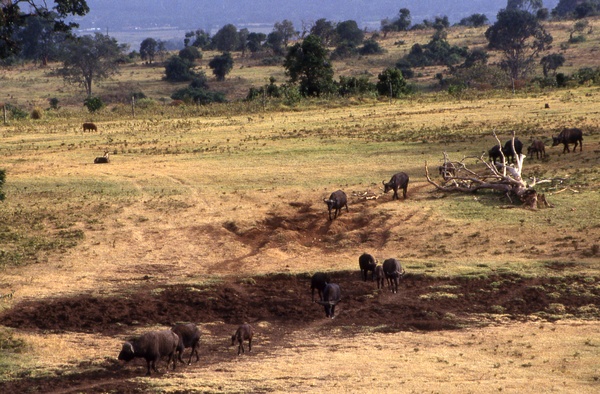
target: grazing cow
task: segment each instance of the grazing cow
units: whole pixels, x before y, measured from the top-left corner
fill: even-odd
[[[374,273],[375,279],[377,283],[377,288],[379,289],[383,289],[384,285],[384,280],[385,276],[382,265],[378,264],[375,268]]]
[[[337,190],[330,195],[329,199],[322,200],[327,204],[329,216],[329,221],[333,220],[331,216],[331,211],[334,210],[334,219],[336,219],[341,210],[345,205],[347,212],[349,212],[347,202],[347,197],[345,193],[341,190]]]
[[[367,281],[368,272],[371,271],[371,280],[373,280],[375,267],[376,267],[377,263],[376,259],[371,255],[364,252],[359,258],[359,266],[363,277],[363,281]]]
[[[553,137],[553,142],[552,147],[556,146],[562,143],[564,146],[563,153],[570,152],[568,144],[574,143],[573,153],[574,151],[575,153],[578,142],[580,147],[580,153],[582,150],[582,141],[583,139],[582,130],[578,128],[564,128],[561,132],[557,137]]]
[[[383,268],[384,274],[387,280],[388,286],[393,293],[398,293],[399,278],[404,275],[404,271],[397,259],[392,258],[386,259],[383,263]]]
[[[318,302],[319,303],[324,306],[326,317],[330,317],[333,319],[335,315],[335,306],[340,302],[341,298],[341,293],[339,285],[332,283],[328,283],[325,288],[323,292],[323,300]]]
[[[451,162],[446,162],[442,165],[438,166],[438,169],[439,173],[446,182],[450,177],[456,176],[456,169],[455,165]]]
[[[199,355],[198,351],[200,344],[200,332],[197,326],[191,322],[187,324],[176,324],[170,329],[177,334],[179,338],[179,342],[177,347],[178,359],[181,363],[184,363],[182,356],[183,352],[187,347],[192,349],[188,363],[188,365],[191,365],[192,356],[196,353],[196,361],[199,362]]]
[[[83,127],[83,132],[90,131],[97,131],[97,127],[94,123],[88,122],[84,123],[83,124],[82,129]]]
[[[109,163],[109,152],[105,152],[104,156],[98,157],[97,156],[94,160],[94,163],[97,164]]]
[[[312,302],[315,302],[314,294],[315,288],[318,292],[319,300],[323,300],[323,291],[328,283],[331,282],[331,278],[327,273],[317,272],[312,276],[311,281],[311,288]]]
[[[527,155],[533,158],[533,154],[535,153],[537,159],[542,159],[546,157],[545,150],[545,146],[542,140],[534,140],[527,150]]]
[[[147,362],[147,375],[151,375],[151,367],[157,373],[156,364],[161,357],[168,356],[167,367],[173,359],[173,371],[176,367],[175,353],[179,342],[179,338],[177,334],[170,330],[164,330],[162,331],[152,331],[144,334],[137,339],[130,341],[124,343],[121,351],[118,356],[118,360],[127,362],[135,358],[144,358]]]
[[[409,176],[403,172],[398,173],[394,174],[389,182],[382,181],[384,188],[384,194],[391,190],[395,191],[392,199],[399,199],[398,193],[398,189],[401,188],[403,189],[403,198],[406,199],[408,183],[409,181]]]
[[[514,147],[515,149],[513,151],[512,139],[507,141],[506,142],[503,148],[503,152],[507,162],[515,162],[517,155],[521,155],[522,153],[523,144],[522,143],[519,139],[515,138],[514,141]]]
[[[252,337],[253,339],[254,332],[253,328],[248,324],[243,324],[238,327],[235,333],[231,338],[232,341],[231,346],[233,346],[237,340],[238,344],[238,357],[241,353],[245,353],[244,347],[243,345],[243,341],[248,340],[249,351],[251,351]]]

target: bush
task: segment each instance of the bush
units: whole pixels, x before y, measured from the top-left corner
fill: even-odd
[[[227,101],[223,93],[210,91],[202,88],[195,88],[191,86],[186,87],[188,88],[181,89],[175,92],[171,97],[174,100],[181,100],[185,102],[192,102],[203,105],[211,103],[216,102],[222,103]]]
[[[59,107],[59,102],[58,98],[54,97],[55,98],[50,98],[49,101],[50,109],[57,110]]]
[[[138,100],[136,100],[136,106],[141,109],[145,109],[152,108],[156,106],[156,101],[153,100],[149,98],[142,98]]]
[[[88,110],[90,112],[95,112],[103,108],[104,104],[102,100],[98,97],[89,97],[84,100],[84,105]]]
[[[576,36],[569,38],[568,42],[572,44],[581,43],[586,41],[586,39],[583,35],[579,35],[577,36]]]
[[[365,41],[362,47],[358,51],[360,55],[367,55],[380,54],[385,52],[383,48],[380,46],[378,42],[372,39]]]
[[[165,80],[172,82],[183,82],[192,80],[195,76],[195,73],[191,70],[192,66],[191,62],[178,56],[172,56],[167,62],[165,66]]]
[[[6,108],[7,112],[11,115],[12,119],[18,120],[27,118],[28,114],[28,113],[20,108],[17,107],[10,104],[6,104]]]
[[[376,90],[376,86],[370,82],[367,76],[353,77],[348,77],[340,76],[338,92],[341,96],[362,95],[377,91]]]
[[[43,115],[43,110],[37,107],[33,109],[30,115],[31,119],[37,120],[42,119]]]

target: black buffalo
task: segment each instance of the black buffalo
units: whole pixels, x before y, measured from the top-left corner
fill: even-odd
[[[316,288],[317,292],[318,290],[319,300],[323,300],[323,291],[328,283],[330,283],[331,279],[329,275],[321,272],[317,272],[312,276],[311,281],[311,289],[312,301],[315,302],[314,296],[314,292]]]
[[[392,199],[399,199],[398,193],[398,189],[402,188],[403,192],[403,198],[406,199],[408,183],[409,183],[409,176],[403,172],[398,173],[394,174],[389,182],[382,181],[384,188],[384,193],[386,193],[393,189],[394,193]]]
[[[392,258],[386,259],[383,263],[383,268],[384,274],[387,280],[388,286],[393,293],[397,293],[398,291],[399,281],[400,277],[405,273],[400,263],[397,259]]]
[[[368,272],[371,271],[371,280],[373,280],[374,272],[377,262],[375,258],[371,254],[363,253],[359,258],[359,265],[364,281],[367,281]]]
[[[200,338],[201,334],[198,328],[195,324],[191,323],[185,324],[176,324],[170,329],[179,336],[179,342],[177,347],[178,359],[181,363],[184,363],[182,356],[185,348],[192,348],[188,362],[188,365],[191,365],[191,361],[194,354],[196,355],[196,361],[199,362],[199,354]]]
[[[377,288],[379,289],[383,289],[384,285],[385,273],[384,273],[382,265],[378,264],[375,268],[374,272],[374,276],[377,284]]]
[[[334,210],[334,218],[335,220],[343,207],[345,206],[348,213],[347,197],[345,193],[341,190],[337,190],[330,195],[329,199],[325,199],[323,200],[326,204],[328,208],[329,220],[333,220],[331,216],[331,211]]]
[[[249,351],[251,351],[252,344],[252,340],[254,333],[253,327],[248,324],[241,324],[231,338],[231,345],[233,346],[237,340],[238,346],[238,356],[245,352],[243,344],[243,341],[248,340]]]
[[[573,143],[574,145],[573,151],[574,153],[579,142],[580,150],[581,153],[582,149],[582,141],[583,139],[582,130],[578,128],[565,128],[557,137],[553,137],[553,142],[552,147],[556,146],[562,143],[564,146],[563,153],[570,152],[568,144]]]
[[[330,317],[333,319],[335,315],[335,307],[339,302],[341,298],[341,293],[339,285],[332,283],[328,283],[325,288],[323,292],[323,300],[318,302],[319,303],[324,306],[326,317]]]
[[[170,330],[164,330],[162,331],[154,331],[148,332],[136,339],[124,343],[121,351],[118,356],[118,360],[127,362],[135,358],[144,358],[147,362],[147,375],[151,375],[151,367],[157,373],[156,363],[163,357],[168,356],[167,369],[169,364],[173,359],[173,369],[176,368],[175,352],[179,343],[179,338],[177,334]]]
[[[489,158],[494,164],[502,158],[502,155],[504,155],[506,162],[514,162],[515,158],[522,153],[523,144],[519,139],[515,138],[514,143],[515,148],[513,151],[512,139],[507,141],[501,149],[499,145],[496,145],[489,150],[488,153]]]

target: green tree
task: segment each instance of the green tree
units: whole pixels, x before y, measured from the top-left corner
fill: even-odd
[[[238,46],[238,32],[236,27],[232,24],[227,24],[220,29],[213,37],[212,42],[214,49],[224,52],[228,52],[236,50]]]
[[[321,39],[323,45],[327,46],[331,45],[331,44],[335,37],[335,28],[334,23],[323,18],[321,18],[314,23],[310,30],[310,34],[317,36]]]
[[[151,64],[153,62],[157,52],[158,44],[156,40],[152,38],[146,38],[141,42],[140,47],[140,56],[143,61],[146,61]]]
[[[19,53],[21,49],[21,43],[15,33],[20,27],[25,25],[28,18],[35,15],[52,23],[54,31],[68,33],[74,28],[78,27],[77,23],[70,22],[68,23],[64,20],[70,15],[75,15],[82,16],[89,12],[89,8],[85,0],[55,0],[52,8],[48,8],[45,1],[42,2],[33,0],[2,0],[0,3],[0,60]],[[21,11],[21,5],[25,5],[27,9],[26,13]]]
[[[35,62],[40,61],[42,65],[46,66],[50,59],[56,59],[59,55],[61,45],[67,38],[67,33],[54,31],[54,24],[53,20],[58,17],[56,13],[50,12],[46,18],[38,15],[33,15],[27,19],[25,25],[20,28],[16,33],[17,39],[21,46],[21,51],[19,56],[24,59],[32,60]]]
[[[255,53],[261,51],[263,42],[265,41],[267,37],[264,33],[251,32],[248,34],[247,41],[247,46],[250,51],[250,52]]]
[[[169,58],[165,65],[165,80],[172,82],[178,82],[191,81],[196,75],[192,70],[193,64],[189,61],[178,56],[173,56]]]
[[[198,59],[202,59],[203,55],[202,54],[198,48],[194,46],[187,46],[179,51],[179,57],[186,60],[192,64]]]
[[[290,40],[298,36],[298,32],[295,29],[292,22],[286,19],[281,22],[276,22],[274,25],[274,31],[279,32],[282,38],[284,47],[288,46]]]
[[[543,57],[540,62],[541,66],[542,65],[544,77],[548,77],[549,71],[552,71],[555,76],[556,70],[564,65],[565,59],[563,55],[559,53],[554,53]]]
[[[284,61],[284,66],[286,73],[290,78],[290,82],[294,83],[299,82],[300,93],[304,96],[319,96],[325,93],[329,93],[334,91],[334,83],[333,78],[334,72],[332,66],[328,60],[328,52],[321,42],[320,38],[314,35],[308,35],[301,43],[297,43],[290,47]]]
[[[497,21],[486,31],[485,35],[488,41],[488,47],[493,50],[500,50],[503,54],[503,58],[500,65],[509,75],[513,81],[525,76],[531,71],[534,64],[534,59],[543,51],[547,50],[550,46],[553,39],[551,35],[545,31],[536,16],[526,11],[518,10],[501,10],[497,16]]]
[[[209,66],[213,71],[213,73],[216,77],[219,82],[225,80],[225,76],[232,70],[234,62],[232,57],[229,52],[224,52],[221,56],[216,56],[209,62]]]
[[[187,46],[191,45],[204,50],[210,49],[211,43],[211,38],[209,34],[200,28],[199,30],[187,32],[184,39],[184,46]]]
[[[376,85],[377,90],[380,95],[384,96],[388,96],[398,98],[406,94],[410,93],[410,89],[407,84],[400,70],[395,68],[388,68],[378,75],[378,81]]]
[[[119,62],[122,60],[126,45],[119,45],[115,39],[103,34],[96,33],[94,36],[87,35],[68,42],[64,50],[63,57],[63,65],[59,72],[68,82],[80,84],[84,87],[88,97],[92,96],[92,87],[94,81],[105,79],[119,72]]]
[[[407,8],[400,8],[399,13],[398,20],[394,23],[397,28],[397,30],[402,31],[407,31],[410,27],[411,23],[411,19],[410,10]]]
[[[271,49],[275,55],[282,56],[285,52],[283,44],[283,35],[278,31],[275,30],[267,35],[265,46]]]
[[[357,25],[356,21],[352,20],[349,20],[338,23],[335,29],[338,43],[345,43],[349,44],[353,46],[359,46],[363,41],[364,37],[364,33]]]
[[[488,17],[484,14],[477,14],[477,13],[469,16],[460,20],[459,25],[463,26],[474,27],[480,27],[488,23],[489,21]]]

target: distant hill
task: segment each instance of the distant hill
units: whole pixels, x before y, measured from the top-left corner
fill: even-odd
[[[271,26],[276,22],[285,19],[291,20],[297,29],[301,28],[302,22],[309,23],[321,18],[334,21],[355,20],[362,27],[377,29],[382,19],[396,17],[400,8],[409,8],[414,24],[436,16],[447,15],[452,24],[474,13],[482,13],[494,20],[498,10],[506,6],[506,0],[419,0],[409,1],[387,0],[219,0],[87,0],[91,10],[88,15],[77,20],[83,29],[96,28],[102,30],[120,31],[130,29],[143,29],[169,27],[188,30],[201,28],[209,31],[217,29],[230,22],[237,26],[265,25]],[[559,0],[545,0],[544,5],[551,10]]]

